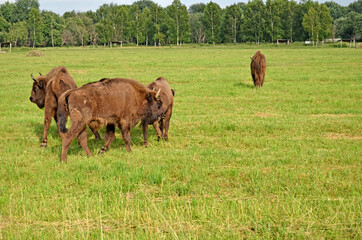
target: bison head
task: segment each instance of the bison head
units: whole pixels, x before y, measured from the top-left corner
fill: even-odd
[[[40,76],[36,79],[34,78],[32,74],[31,73],[31,78],[34,80],[33,85],[30,98],[29,98],[31,102],[36,103],[39,108],[43,108],[45,104],[45,99],[46,91],[45,93],[46,87],[46,83],[44,79],[44,77]]]
[[[160,98],[160,93],[161,89],[156,93],[155,91],[151,91],[146,94],[147,106],[145,121],[148,123],[146,124],[151,124],[153,123],[161,117],[163,113],[162,104],[162,102]]]

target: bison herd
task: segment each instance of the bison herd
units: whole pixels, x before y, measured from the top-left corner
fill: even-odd
[[[105,144],[100,151],[100,154],[108,150],[110,145],[115,138],[115,130],[116,126],[120,129],[124,140],[127,151],[131,151],[130,144],[130,129],[140,122],[143,129],[144,145],[148,147],[147,135],[148,125],[153,125],[157,133],[158,140],[163,139],[168,141],[168,133],[174,100],[175,91],[171,89],[167,81],[164,77],[160,77],[146,86],[132,79],[118,78],[105,78],[98,81],[86,84],[78,88],[76,83],[64,66],[59,66],[51,70],[48,74],[44,76],[40,74],[37,78],[31,77],[34,80],[30,98],[30,101],[36,104],[40,108],[44,108],[45,112],[43,137],[41,147],[47,147],[47,136],[52,117],[55,121],[62,140],[62,146],[61,161],[67,161],[67,153],[72,140],[76,137],[88,156],[92,155],[87,143],[86,125],[90,128],[98,141],[100,138],[98,131],[102,126],[106,126]],[[265,75],[266,65],[265,57],[259,50],[253,57],[251,63],[251,73],[255,87],[262,87]],[[70,128],[66,130],[66,123],[69,116],[72,123]]]

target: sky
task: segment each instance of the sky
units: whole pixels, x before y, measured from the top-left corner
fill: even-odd
[[[106,3],[108,4],[113,3],[120,5],[123,4],[131,4],[138,0],[38,0],[40,5],[40,10],[46,10],[54,12],[62,15],[65,12],[74,10],[81,12],[85,12],[89,10],[95,11],[102,5]],[[235,3],[242,2],[247,3],[248,0],[212,0],[212,1],[218,4],[222,9]],[[193,4],[202,2],[203,3],[207,3],[211,1],[211,0],[181,0],[181,3],[185,4],[188,7]],[[154,0],[152,1],[164,7],[165,7],[171,4],[173,0]],[[343,6],[346,6],[353,2],[357,0],[332,0],[333,1]],[[7,1],[11,2],[15,2],[15,0],[0,0],[0,5]],[[318,0],[318,2],[322,3],[330,0]],[[296,1],[299,2],[299,0]]]

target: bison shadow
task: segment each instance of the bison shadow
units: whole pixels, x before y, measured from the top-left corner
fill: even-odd
[[[48,133],[48,143],[46,148],[44,149],[50,149],[50,152],[57,153],[61,154],[62,142],[58,130],[55,124],[55,122],[52,122],[49,128]],[[88,144],[92,152],[96,151],[96,148],[102,149],[101,148],[104,144],[104,133],[100,132],[101,137],[102,139],[98,141],[95,138],[93,134],[88,127],[87,132],[88,140]],[[42,141],[42,140],[44,128],[44,124],[40,123],[31,123],[31,126],[34,132],[37,136],[39,147],[39,149]],[[77,151],[84,151],[80,145],[78,143],[76,137],[73,142],[72,140],[72,146],[77,145],[80,147],[76,148],[75,148],[77,153]],[[72,151],[74,150],[72,147]]]
[[[42,123],[36,122],[38,123],[33,122],[32,121],[31,126],[34,132],[37,136],[39,140],[39,147],[40,145],[41,144],[44,130],[44,124]],[[48,133],[48,139],[50,135],[51,137],[52,138],[60,138],[57,128],[55,124],[55,122],[52,122],[49,128]]]
[[[235,83],[234,86],[237,87],[241,87],[253,89],[255,88],[253,84],[249,84],[241,82],[237,82],[239,83]]]
[[[54,122],[49,126],[48,137],[48,144],[46,148],[49,151],[60,156],[62,147],[62,142],[60,137],[56,126]],[[99,152],[105,143],[105,127],[102,127],[99,131],[102,140],[96,140],[91,130],[87,126],[87,139],[88,145],[91,151],[95,156],[99,154]],[[140,126],[136,126],[131,129],[131,147],[143,147],[144,143],[142,127]],[[110,149],[118,149],[126,152],[125,143],[121,133],[120,129],[116,128],[116,136],[115,140],[111,143]],[[40,148],[41,143],[43,134],[44,126],[42,123],[32,123],[31,125],[35,134],[37,135],[39,147]],[[86,155],[83,149],[79,144],[76,137],[72,142],[69,151],[69,155],[75,155],[83,152],[86,157]],[[148,138],[149,142],[157,141],[157,134],[153,127],[149,126],[148,134]]]

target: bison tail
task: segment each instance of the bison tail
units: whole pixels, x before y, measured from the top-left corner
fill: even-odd
[[[68,109],[68,99],[71,91],[68,91],[61,95],[61,96],[58,101],[58,105],[57,116],[59,125],[59,129],[61,133],[65,133],[67,131],[66,126],[67,119],[69,110]]]

